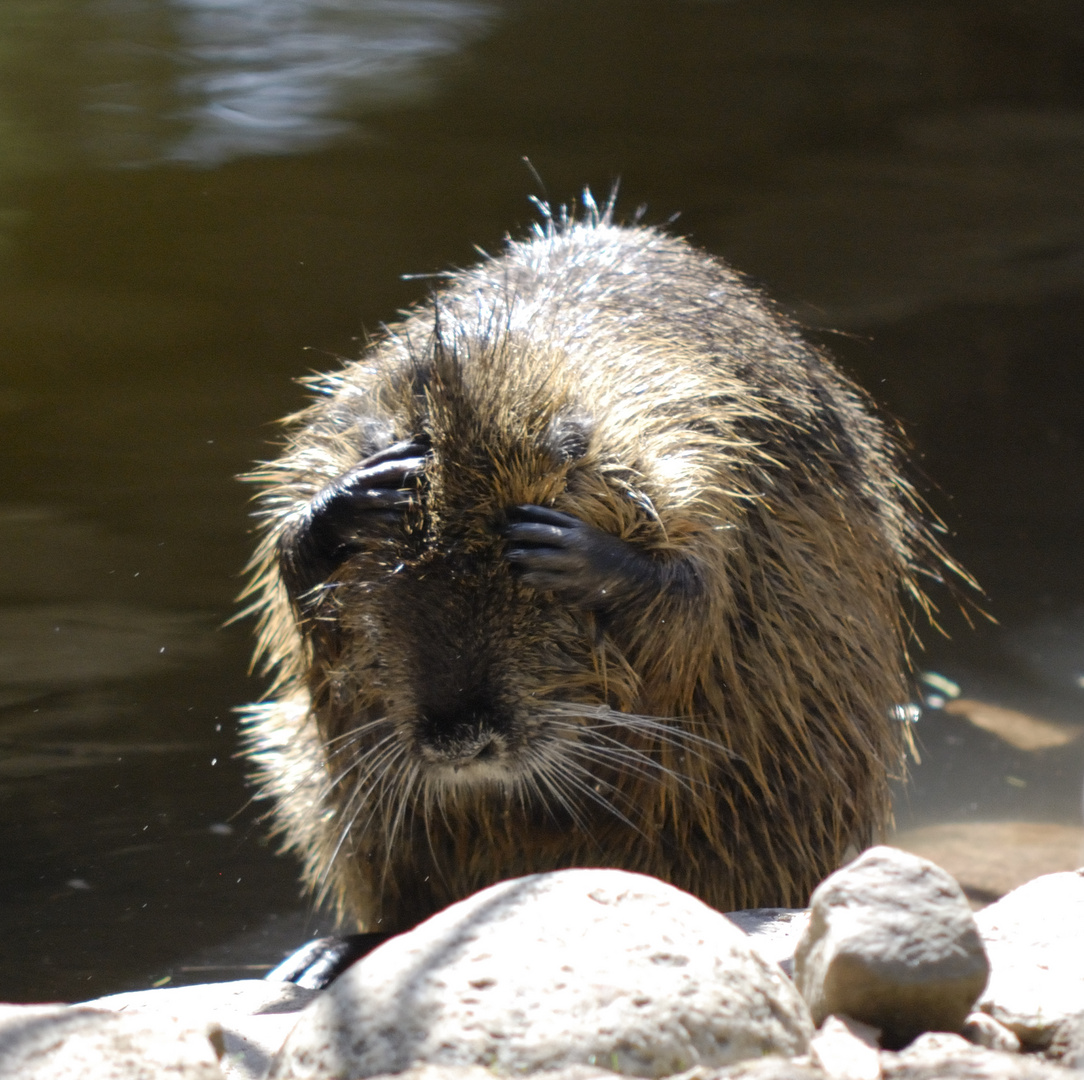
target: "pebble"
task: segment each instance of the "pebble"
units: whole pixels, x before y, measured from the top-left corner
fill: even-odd
[[[978,929],[964,894],[953,878],[929,861],[894,848],[880,846],[869,849],[844,868],[829,876],[812,894],[809,925],[797,947],[794,960],[794,979],[818,1024],[830,1014],[844,1014],[881,1029],[883,1046],[897,1049],[925,1031],[959,1031],[986,983],[989,967]]]
[[[825,1020],[811,1042],[810,1052],[812,1061],[821,1067],[834,1080],[879,1080],[881,1073],[879,1057],[878,1030],[848,1018],[830,1015]]]
[[[976,1011],[968,1016],[961,1030],[962,1035],[971,1042],[989,1049],[1012,1053],[1020,1053],[1021,1045],[1019,1038],[1010,1030],[987,1013]]]

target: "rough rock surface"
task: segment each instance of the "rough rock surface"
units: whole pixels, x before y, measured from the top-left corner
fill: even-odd
[[[119,1012],[132,1011],[151,1012],[179,1017],[198,1015],[221,1019],[226,1016],[243,1016],[298,1013],[321,992],[302,988],[291,983],[275,982],[258,979],[245,979],[223,982],[120,993],[82,1002],[83,1006]]]
[[[151,1013],[170,1017],[194,1027],[214,1022],[220,1026],[221,1067],[228,1080],[258,1080],[265,1075],[271,1060],[298,1019],[298,1013],[320,993],[298,987],[290,983],[259,980],[238,980],[228,982],[116,994],[83,1003],[88,1006],[126,1013]]]
[[[803,1001],[779,969],[759,955],[731,922],[693,897],[655,879],[622,871],[580,869],[532,876],[498,884],[448,908],[411,931],[383,945],[346,972],[306,1010],[271,1068],[271,1077],[369,1077],[424,1065],[481,1065],[504,1076],[586,1063],[645,1078],[665,1076],[699,1065],[719,1065],[768,1054],[804,1053],[813,1029]]]
[[[78,1006],[36,1006],[0,1005],[0,1076],[24,1080],[224,1080],[210,1036],[217,1036],[217,1031],[197,1030],[161,1016],[119,1014]]]
[[[494,1080],[494,1075],[492,1071],[481,1066],[422,1065],[399,1074],[392,1074],[372,1080]],[[574,1065],[565,1068],[546,1072],[543,1080],[616,1080],[615,1074],[608,1070],[597,1067],[581,1065]]]
[[[762,1059],[745,1061],[732,1066],[717,1070],[703,1070],[687,1074],[679,1080],[826,1080],[826,1075],[822,1069],[812,1063],[805,1057],[791,1059],[770,1057]]]
[[[1040,876],[975,915],[991,962],[991,978],[979,1006],[1014,1031],[1026,1046],[1041,1048],[1051,1041],[1059,1023],[1074,1013],[1084,1012],[1084,870]]]
[[[1050,1044],[1047,1048],[1047,1055],[1064,1067],[1075,1069],[1084,1070],[1084,1010],[1064,1019],[1057,1024]]]
[[[901,1047],[923,1031],[959,1031],[987,980],[988,963],[972,913],[960,886],[946,872],[926,860],[890,847],[873,847],[829,877],[813,892],[809,925],[795,952],[794,977],[817,1023],[832,1013],[845,1014],[882,1030],[885,1047]]]
[[[1033,1056],[1004,1053],[973,1045],[960,1037],[942,1033],[929,1033],[918,1038],[901,1053],[881,1053],[880,1058],[884,1080],[1071,1080],[1072,1074]]]
[[[851,1019],[832,1015],[826,1019],[811,1042],[811,1059],[835,1080],[879,1080],[881,1073],[879,1058],[878,1030]]]

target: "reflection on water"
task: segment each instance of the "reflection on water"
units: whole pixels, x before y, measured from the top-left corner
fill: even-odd
[[[763,193],[722,226],[736,252],[760,248],[763,229],[782,230],[785,239],[773,245],[771,273],[793,298],[815,299],[802,313],[815,324],[865,329],[949,303],[992,302],[1017,303],[1079,287],[1084,271],[1084,109],[955,109],[950,114],[936,112],[899,124],[892,142],[857,154],[821,153],[798,158],[806,183]]]
[[[10,232],[26,222],[25,213],[7,201],[7,184],[90,161],[104,167],[145,166],[172,161],[207,167],[245,156],[309,152],[363,135],[366,113],[422,99],[439,87],[438,62],[450,59],[489,28],[498,10],[493,0],[23,0],[4,0],[0,9],[0,257]]]
[[[172,0],[164,5],[143,0],[115,0],[98,8],[105,33],[96,45],[105,63],[120,53],[134,69],[131,78],[90,87],[86,109],[98,117],[91,129],[94,153],[102,160],[120,164],[167,159],[208,166],[249,154],[279,154],[311,151],[358,133],[359,117],[372,108],[417,99],[433,88],[432,61],[448,57],[488,27],[494,4],[479,0]],[[143,122],[148,144],[137,148],[125,136]],[[132,34],[133,22],[157,33],[146,40]],[[159,101],[149,80],[165,80]]]
[[[292,378],[356,352],[358,338],[426,291],[400,275],[464,264],[530,220],[524,153],[537,165],[555,202],[623,176],[622,205],[657,222],[680,210],[679,228],[763,281],[816,328],[848,369],[908,428],[930,497],[953,530],[947,545],[983,584],[994,623],[967,627],[949,597],[936,597],[951,640],[927,630],[915,660],[960,688],[915,724],[922,757],[896,811],[912,846],[964,867],[976,898],[1077,858],[1084,763],[1084,579],[1081,575],[1084,476],[1084,2],[910,4],[602,0],[3,0],[0,14],[0,512],[0,933],[25,945],[3,968],[5,997],[71,999],[173,980],[247,973],[322,924],[306,915],[289,861],[273,857],[243,784],[230,709],[260,693],[246,675],[249,627],[227,626],[248,548],[246,492],[234,481],[276,436],[270,421],[302,403]]]

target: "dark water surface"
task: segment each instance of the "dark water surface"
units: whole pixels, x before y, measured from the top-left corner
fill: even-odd
[[[1026,750],[956,714],[927,709],[916,727],[925,752],[899,810],[901,825],[1004,820],[1080,825],[1084,748],[1074,729],[1084,718],[1084,2],[796,2],[653,0],[3,0],[0,20],[0,1000],[81,999],[170,977],[174,982],[246,976],[318,925],[297,895],[294,866],[267,847],[243,783],[231,709],[261,692],[246,674],[250,627],[228,625],[250,543],[246,490],[233,478],[270,450],[274,420],[304,401],[292,378],[357,353],[357,340],[427,288],[400,275],[464,264],[530,223],[528,154],[557,202],[622,179],[620,207],[666,221],[764,282],[834,349],[846,368],[907,426],[930,500],[952,528],[951,549],[983,583],[996,624],[968,625],[941,596],[949,641],[927,631],[921,664],[957,682],[965,698],[1048,721],[1066,738]]]

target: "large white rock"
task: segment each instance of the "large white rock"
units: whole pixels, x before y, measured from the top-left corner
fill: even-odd
[[[964,894],[953,878],[929,861],[894,848],[873,847],[820,884],[812,895],[809,926],[795,949],[794,978],[818,1024],[831,1013],[845,1014],[882,1030],[885,1046],[901,1046],[925,1030],[959,1031],[987,980],[988,964],[978,930]]]
[[[516,1075],[577,1065],[597,1065],[630,1075],[660,1078],[698,1065],[715,1066],[768,1054],[804,1053],[813,1029],[803,1001],[777,967],[760,956],[729,920],[693,897],[655,879],[622,871],[581,869],[532,876],[498,884],[441,912],[409,933],[389,941],[347,971],[304,1012],[272,1067],[271,1078],[359,1078],[399,1072],[421,1065],[484,1066],[499,1075]]]
[[[22,1080],[224,1080],[209,1036],[218,1032],[188,1027],[167,1017],[119,1014],[78,1006],[38,1006],[0,1005],[0,1077]]]
[[[217,1037],[222,1052],[221,1068],[228,1080],[260,1080],[266,1073],[273,1057],[296,1022],[300,1011],[321,992],[287,983],[250,979],[116,994],[83,1003],[96,1008],[129,1013],[151,1013],[172,1018],[189,1026],[216,1024],[219,1029]]]
[[[991,978],[979,1006],[1014,1031],[1027,1046],[1040,1047],[1049,1042],[1059,1024],[1072,1014],[1084,1012],[1084,870],[1042,876],[1008,894],[996,903],[975,914],[991,963]]]

